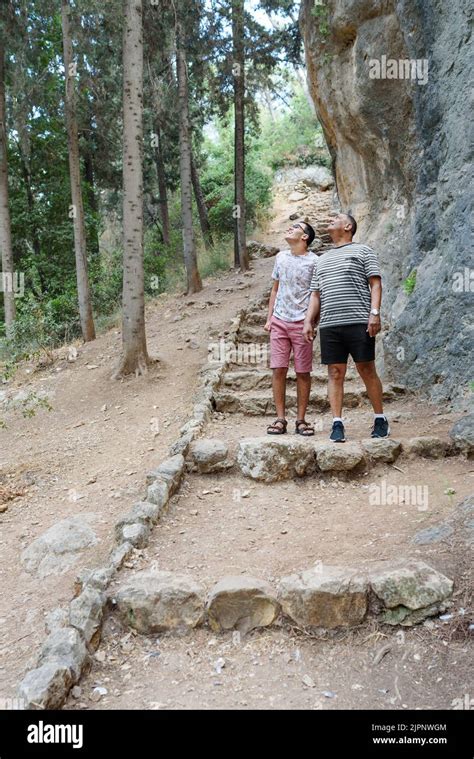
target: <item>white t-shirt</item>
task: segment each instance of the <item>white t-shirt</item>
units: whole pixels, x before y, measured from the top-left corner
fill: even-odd
[[[289,249],[281,251],[277,254],[272,275],[272,278],[279,281],[279,286],[273,312],[275,317],[284,321],[294,322],[304,320],[307,311],[311,292],[310,285],[314,268],[318,259],[315,253],[309,251],[305,254],[295,255]]]

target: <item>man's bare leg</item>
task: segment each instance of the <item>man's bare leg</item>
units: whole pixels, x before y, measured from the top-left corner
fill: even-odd
[[[375,414],[383,414],[383,389],[381,381],[377,373],[374,361],[356,363],[356,367],[359,374],[364,383]]]
[[[344,380],[347,368],[347,364],[328,364],[328,397],[333,417],[340,418],[342,417],[342,411],[344,391]]]

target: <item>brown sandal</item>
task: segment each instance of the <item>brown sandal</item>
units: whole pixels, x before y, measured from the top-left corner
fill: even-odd
[[[277,418],[272,424],[267,426],[267,434],[275,435],[279,435],[287,433],[287,420],[282,418]]]
[[[315,433],[314,426],[308,423],[304,420],[297,420],[295,424],[295,433],[306,437],[313,436]]]

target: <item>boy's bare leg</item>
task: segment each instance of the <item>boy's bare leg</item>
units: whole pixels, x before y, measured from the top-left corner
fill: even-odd
[[[272,380],[273,394],[277,417],[281,418],[285,418],[286,406],[286,381],[288,369],[287,367],[282,367],[280,368],[274,368]]]
[[[304,420],[309,402],[311,386],[311,373],[296,373],[297,391],[297,420]]]

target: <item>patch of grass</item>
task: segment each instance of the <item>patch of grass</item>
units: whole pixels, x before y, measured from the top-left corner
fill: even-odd
[[[415,268],[405,280],[403,284],[404,291],[407,295],[411,295],[415,289],[416,283],[416,277],[417,273]]]

